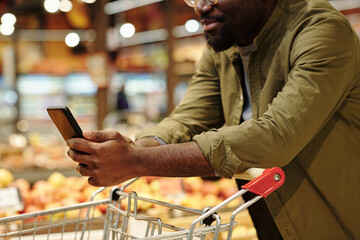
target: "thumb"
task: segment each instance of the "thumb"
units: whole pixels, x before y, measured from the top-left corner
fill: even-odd
[[[111,140],[116,140],[123,139],[123,138],[120,133],[119,133],[116,131],[107,131],[89,130],[84,130],[83,132],[83,136],[87,139],[94,142],[103,142]]]

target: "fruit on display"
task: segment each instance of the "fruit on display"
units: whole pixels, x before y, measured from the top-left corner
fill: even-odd
[[[0,188],[6,187],[11,183],[14,181],[14,177],[10,171],[6,169],[2,168],[0,168]]]
[[[50,185],[55,189],[57,189],[63,184],[66,179],[66,177],[62,174],[58,172],[55,172],[49,176],[47,180]]]
[[[142,177],[123,190],[126,192],[134,191],[140,196],[144,197],[181,205],[192,208],[201,209],[208,206],[213,206],[219,203],[237,191],[236,185],[233,181],[225,179],[221,179],[215,182],[205,181],[198,177],[180,179],[175,178]],[[41,210],[50,209],[63,206],[68,206],[84,202],[89,201],[91,196],[98,188],[88,184],[87,178],[71,176],[67,177],[58,172],[54,172],[45,180],[41,180],[37,181],[31,185],[27,180],[20,178],[15,180],[10,171],[4,169],[0,169],[1,187],[17,187],[20,191],[25,208],[21,213],[26,213]],[[142,212],[157,206],[147,202],[139,201],[138,207]],[[110,187],[96,196],[94,200],[105,199],[109,197]],[[100,213],[105,213],[106,209],[104,206],[99,206]],[[128,201],[122,201],[122,208],[126,207]],[[240,200],[234,203],[240,205]]]
[[[16,140],[8,143],[0,142],[0,168],[10,169],[16,171],[28,170],[36,168],[49,169],[72,168],[77,165],[66,155],[67,147],[58,136],[46,136],[36,133],[32,133],[25,139],[26,143],[21,145],[16,144]]]

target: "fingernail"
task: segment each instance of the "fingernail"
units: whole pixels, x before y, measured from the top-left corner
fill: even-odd
[[[89,130],[84,130],[83,132],[83,136],[86,138],[90,138],[91,136],[91,134]]]

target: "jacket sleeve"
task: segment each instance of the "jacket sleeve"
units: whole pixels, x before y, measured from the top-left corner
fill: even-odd
[[[234,174],[250,167],[257,167],[266,168],[276,166],[282,167],[289,163],[316,135],[339,108],[355,83],[356,57],[355,49],[356,39],[350,27],[343,19],[339,20],[335,17],[313,18],[312,23],[300,31],[294,39],[290,53],[289,73],[286,77],[285,84],[264,113],[257,119],[248,120],[238,126],[228,126],[208,131],[194,137],[198,144],[216,172],[223,176],[231,178]]]
[[[149,136],[155,136],[159,137],[168,143],[175,143],[191,141],[193,136],[209,129],[219,127],[224,123],[220,92],[219,78],[211,51],[207,46],[203,52],[199,65],[193,77],[186,94],[179,104],[170,115],[155,126],[150,126],[137,134],[136,139]]]

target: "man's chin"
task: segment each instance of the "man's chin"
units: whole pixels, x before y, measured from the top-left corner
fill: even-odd
[[[207,42],[207,44],[217,52],[226,50],[227,49],[234,45],[234,41],[233,40],[228,38],[215,36],[211,36],[209,33],[205,33],[205,38]]]

